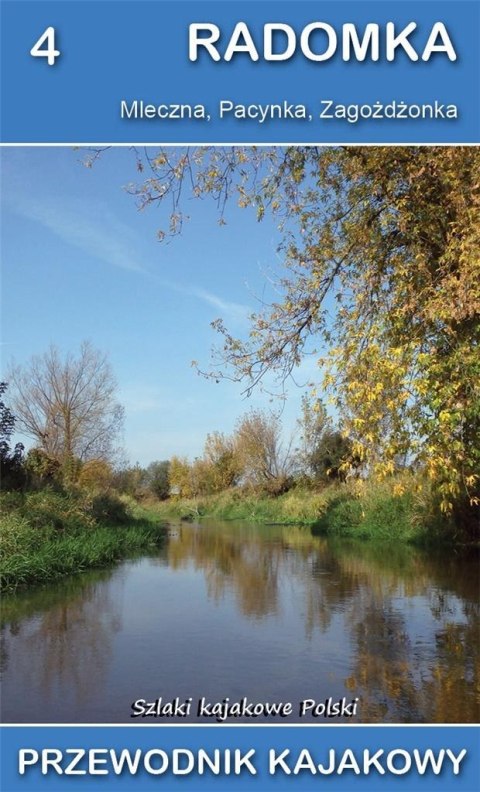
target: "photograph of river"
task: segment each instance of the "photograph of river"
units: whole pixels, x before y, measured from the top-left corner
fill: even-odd
[[[326,723],[328,718],[297,717],[299,704],[304,699],[361,701],[355,722],[417,723],[474,722],[478,716],[478,569],[475,560],[440,553],[436,556],[406,547],[391,550],[345,540],[333,541],[313,535],[311,529],[207,521],[197,524],[180,524],[166,529],[165,544],[158,553],[124,561],[112,569],[90,572],[5,598],[2,650],[2,712],[6,722],[129,722],[134,700],[206,699],[215,703],[227,696],[234,702],[246,696],[253,702],[293,702],[294,710],[289,722]],[[139,718],[130,722],[173,722],[171,718]],[[195,711],[179,722],[198,722]],[[261,718],[239,718],[239,722],[263,722]],[[218,722],[211,716],[204,723]]]
[[[132,147],[126,148],[12,147],[2,150],[2,372],[0,383],[1,534],[0,539],[1,630],[0,635],[1,715],[4,723],[437,723],[477,723],[480,713],[479,527],[480,523],[480,149],[472,147]]]

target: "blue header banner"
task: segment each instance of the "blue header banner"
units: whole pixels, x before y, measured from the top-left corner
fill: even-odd
[[[479,3],[462,0],[455,2],[266,2],[131,2],[2,2],[1,56],[2,60],[1,141],[11,143],[224,143],[474,143],[480,140],[480,90]]]
[[[477,732],[474,727],[324,727],[259,726],[239,727],[113,727],[109,726],[35,727],[24,726],[2,728],[3,757],[2,792],[55,792],[69,788],[80,790],[116,789],[121,790],[176,789],[212,792],[228,789],[237,790],[252,789],[281,791],[294,789],[311,790],[323,788],[345,792],[352,790],[413,790],[420,792],[439,790],[477,792],[480,775]]]

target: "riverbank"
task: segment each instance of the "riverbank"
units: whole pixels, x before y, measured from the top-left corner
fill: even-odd
[[[421,489],[411,481],[399,479],[395,481],[371,484],[363,481],[357,481],[346,484],[330,484],[319,492],[297,486],[285,494],[275,497],[232,489],[218,494],[192,499],[170,499],[154,506],[155,511],[160,517],[186,520],[208,518],[227,520],[247,520],[251,522],[291,525],[310,525],[319,533],[331,536],[372,540],[385,540],[424,544],[441,541],[455,541],[457,537],[452,522],[440,515],[433,504],[433,495],[427,488]]]
[[[7,591],[23,585],[43,583],[91,568],[107,566],[128,555],[157,544],[162,541],[164,529],[160,524],[157,516],[142,510],[132,510],[119,498],[105,494],[92,498],[87,498],[74,494],[65,494],[47,490],[25,494],[13,493],[4,494],[1,498],[0,543],[0,590]]]
[[[141,506],[133,500],[108,493],[88,497],[80,492],[55,491],[50,489],[26,493],[6,493],[1,496],[0,588],[5,591],[21,586],[42,583],[88,569],[106,566],[120,559],[160,543],[164,534],[163,522],[170,520],[199,520],[206,518],[225,520],[242,520],[260,524],[309,525],[314,533],[333,537],[425,545],[449,542],[466,544],[465,535],[448,519],[440,515],[432,493],[413,479],[405,477],[386,482],[351,481],[347,484],[333,483],[318,491],[297,485],[288,492],[276,497],[235,488],[216,494],[193,499],[171,498],[165,501],[151,501]]]
[[[2,597],[2,712],[7,722],[73,722],[96,722],[123,723],[132,714],[131,704],[141,696],[152,702],[161,693],[165,701],[172,701],[180,691],[213,701],[239,690],[252,697],[260,688],[266,701],[302,701],[306,689],[327,691],[335,700],[359,698],[361,722],[478,722],[479,619],[477,558],[442,548],[427,551],[404,543],[383,543],[316,537],[308,526],[265,526],[244,522],[207,520],[202,525],[185,523],[170,531],[166,545],[103,569],[91,570]]]

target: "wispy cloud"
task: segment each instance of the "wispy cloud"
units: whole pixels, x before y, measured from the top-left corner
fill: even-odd
[[[142,272],[146,270],[139,261],[135,238],[130,228],[119,220],[105,205],[98,203],[87,207],[79,201],[69,200],[67,204],[51,197],[41,201],[30,199],[21,201],[12,196],[9,201],[10,208],[19,215],[39,223],[65,242],[110,265],[131,271]]]
[[[86,205],[78,199],[69,199],[68,204],[50,195],[41,201],[23,196],[21,200],[14,194],[10,194],[8,198],[9,208],[19,215],[40,224],[66,243],[111,266],[143,274],[162,286],[178,293],[194,297],[216,309],[221,317],[232,322],[245,324],[251,311],[247,305],[227,300],[202,287],[163,279],[147,268],[138,253],[140,246],[138,239],[130,227],[118,219],[105,204],[99,203]]]
[[[251,308],[247,305],[227,300],[208,290],[194,285],[171,281],[156,277],[153,273],[149,273],[150,278],[165,288],[186,296],[194,297],[215,308],[221,318],[237,323],[246,323],[251,313]]]
[[[219,310],[223,316],[238,321],[245,321],[251,312],[251,309],[246,305],[225,300],[216,295],[211,292],[201,288],[190,287],[187,292]]]

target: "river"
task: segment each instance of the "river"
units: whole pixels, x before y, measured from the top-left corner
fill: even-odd
[[[304,527],[262,526],[245,523],[204,521],[200,524],[166,525],[164,543],[151,554],[123,561],[109,570],[97,570],[3,598],[1,640],[2,710],[3,722],[86,723],[171,723],[168,708],[160,718],[131,718],[133,701],[157,702],[160,708],[177,698],[180,704],[192,699],[185,722],[198,722],[198,702],[223,702],[290,702],[292,712],[283,722],[325,723],[329,705],[343,701],[343,720],[380,723],[473,722],[479,719],[479,652],[478,560],[450,550],[433,554],[406,546],[326,540]],[[317,718],[309,711],[300,719],[301,701],[315,700]],[[201,722],[217,722],[206,708]]]

